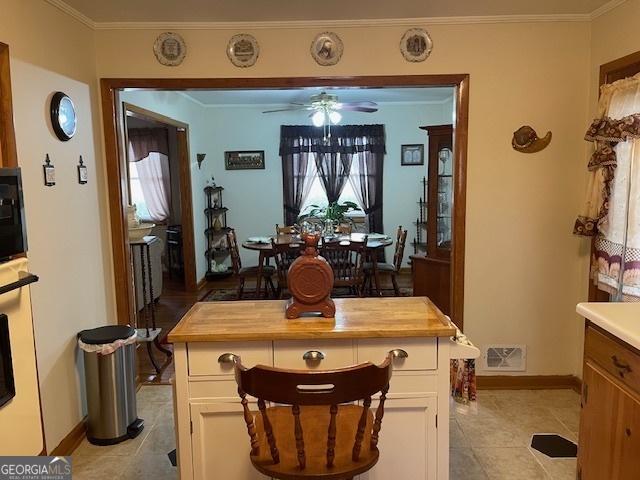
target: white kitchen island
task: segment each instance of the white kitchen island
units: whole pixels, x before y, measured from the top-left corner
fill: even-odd
[[[181,480],[245,480],[266,478],[254,470],[249,459],[249,442],[231,364],[224,361],[228,352],[240,356],[244,365],[249,367],[259,364],[298,369],[331,369],[366,362],[381,363],[389,351],[397,352],[380,440],[380,461],[371,471],[360,476],[360,480],[388,480],[393,478],[417,480],[447,480],[449,475],[449,424],[450,358],[477,357],[477,349],[456,343],[451,338],[456,332],[455,326],[425,297],[394,298],[336,299],[336,318],[329,319],[316,317],[287,320],[284,313],[286,301],[253,301],[197,303],[184,317],[168,336],[173,344],[176,373],[174,387],[179,472]]]

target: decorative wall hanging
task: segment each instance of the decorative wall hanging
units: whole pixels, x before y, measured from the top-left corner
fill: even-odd
[[[196,156],[197,161],[198,169],[201,169],[201,165],[204,160],[206,156],[206,153],[197,153]]]
[[[414,144],[410,145],[401,145],[401,165],[405,166],[424,165],[424,144]]]
[[[45,164],[43,165],[44,181],[45,186],[55,186],[55,168],[53,164],[51,164],[49,154],[46,154],[45,160]]]
[[[52,127],[59,140],[64,141],[68,141],[75,135],[77,126],[77,117],[75,107],[73,102],[69,96],[62,92],[55,92],[51,99],[50,112]]]
[[[529,126],[522,126],[513,134],[512,145],[515,150],[524,153],[535,153],[542,150],[548,146],[552,138],[552,132],[549,131],[544,138],[539,138],[535,130]]]
[[[238,67],[248,67],[253,66],[256,62],[260,53],[260,49],[256,38],[248,34],[237,34],[232,37],[229,42],[227,48],[227,56],[234,65]]]
[[[78,167],[77,165],[78,179],[78,183],[81,184],[87,184],[88,180],[88,170],[86,165],[84,165],[82,155],[80,155],[79,162]]]
[[[261,169],[265,169],[265,164],[264,151],[225,151],[225,170],[238,170]]]
[[[157,59],[162,65],[169,66],[177,66],[182,63],[186,55],[186,44],[183,38],[179,34],[171,32],[165,32],[158,36],[154,44],[154,52]]]
[[[405,59],[410,62],[421,62],[426,60],[431,54],[433,47],[433,42],[429,34],[426,30],[419,28],[413,28],[406,31],[401,40],[400,45],[400,50]]]
[[[322,66],[331,66],[337,64],[341,58],[344,49],[342,40],[340,38],[335,32],[324,32],[317,35],[312,42],[311,47],[311,55],[318,64]]]

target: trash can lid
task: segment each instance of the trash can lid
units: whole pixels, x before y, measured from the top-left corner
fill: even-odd
[[[135,329],[129,326],[123,325],[111,325],[80,331],[77,337],[86,344],[98,345],[111,343],[120,340],[125,340],[135,334]]]

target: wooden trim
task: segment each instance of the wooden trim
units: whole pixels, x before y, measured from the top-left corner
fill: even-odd
[[[572,389],[579,392],[581,388],[581,380],[577,377],[572,375],[554,376],[491,376],[477,375],[477,382],[478,389],[485,390],[516,390],[559,389]]]
[[[451,288],[452,296],[451,309],[453,321],[462,329],[463,325],[464,293],[464,268],[466,197],[466,173],[468,138],[469,88],[470,78],[468,74],[446,74],[438,75],[343,76],[327,77],[221,78],[104,78],[100,80],[103,112],[108,191],[111,216],[112,239],[125,238],[126,215],[121,200],[122,190],[116,116],[117,108],[116,102],[118,90],[126,88],[142,88],[160,90],[221,89],[278,89],[312,87],[408,87],[449,86],[456,87],[456,123],[454,131],[454,153],[455,157],[453,234],[454,243],[452,251]],[[133,307],[124,281],[126,268],[130,270],[124,250],[125,246],[112,241],[118,321],[122,323],[130,322],[129,312]]]
[[[10,69],[10,61],[9,46],[0,42],[0,167],[18,167],[17,151],[13,118],[12,95]]]
[[[607,63],[600,66],[600,70],[599,85],[601,86],[632,75],[636,73],[640,72],[640,51],[628,55]]]
[[[178,128],[189,129],[189,124],[158,113],[127,102],[122,102],[124,113],[131,112],[131,116],[145,120],[155,122],[162,125],[169,125]]]
[[[75,426],[50,453],[50,456],[69,456],[77,449],[85,437],[86,431],[86,416],[82,421]]]

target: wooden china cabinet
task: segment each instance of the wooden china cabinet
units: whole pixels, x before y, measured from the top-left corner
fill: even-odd
[[[451,280],[451,262],[453,195],[453,125],[421,126],[420,128],[428,133],[428,160],[426,182],[425,200],[420,203],[420,216],[417,222],[417,235],[414,244],[416,254],[411,256],[412,264],[414,296],[428,296],[445,314],[450,315]]]

